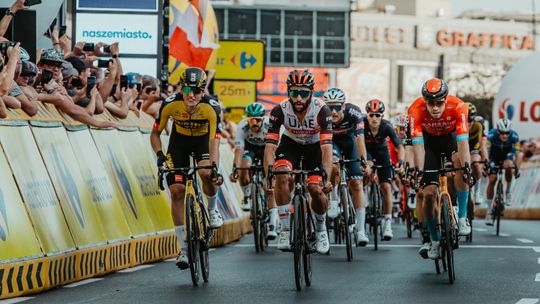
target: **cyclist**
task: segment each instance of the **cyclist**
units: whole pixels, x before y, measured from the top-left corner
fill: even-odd
[[[470,164],[470,157],[468,141],[469,134],[467,117],[468,113],[468,106],[457,97],[448,95],[448,85],[441,79],[434,78],[425,82],[422,88],[422,96],[415,100],[408,110],[411,135],[414,151],[415,163],[420,173],[419,179],[423,190],[417,193],[423,204],[424,218],[430,234],[431,240],[430,248],[427,253],[427,257],[434,259],[440,258],[439,237],[437,229],[436,206],[438,179],[438,175],[431,173],[421,173],[424,169],[431,170],[440,169],[440,157],[442,153],[457,167]],[[459,227],[459,235],[464,236],[470,234],[471,230],[467,217],[468,190],[469,186],[465,181],[469,179],[470,172],[466,174],[462,171],[457,171],[454,181],[455,187],[457,191]],[[423,251],[418,252],[424,257]]]
[[[468,110],[469,132],[469,144],[471,157],[471,161],[474,162],[485,161],[488,157],[486,146],[486,133],[484,129],[483,118],[478,115],[476,106],[469,102],[467,102]],[[479,163],[474,163],[476,164],[472,164],[472,173],[476,182],[481,178],[483,169],[483,164]],[[475,187],[475,199],[480,188],[481,187]]]
[[[338,88],[332,88],[325,92],[323,98],[332,114],[333,152],[335,163],[343,157],[349,160],[354,160],[359,159],[359,155],[365,160],[367,156],[364,140],[364,123],[362,114],[360,108],[350,103],[345,103],[346,100],[344,92]],[[366,246],[369,241],[365,233],[365,199],[362,178],[362,174],[359,163],[346,163],[349,178],[348,185],[356,211],[357,242],[359,246]],[[339,164],[334,164],[331,178],[333,190],[330,194],[328,213],[328,218],[336,218],[339,213],[339,197],[338,193],[339,175],[340,168]]]
[[[403,173],[404,165],[405,149],[389,121],[383,118],[385,109],[384,103],[377,99],[369,100],[365,107],[367,115],[364,119],[365,128],[364,133],[368,159],[368,168],[374,164],[380,166],[389,166],[376,170],[381,187],[381,193],[383,197],[383,207],[384,219],[382,227],[383,235],[383,240],[388,241],[393,238],[393,234],[391,226],[392,218],[392,209],[393,205],[392,198],[392,190],[391,183],[393,179],[393,170],[387,143],[388,136],[394,145],[398,150],[398,164],[397,168],[399,173]]]
[[[264,156],[265,139],[268,132],[269,122],[268,116],[264,116],[266,112],[264,106],[260,103],[255,102],[248,105],[245,109],[245,113],[247,117],[240,122],[237,127],[237,132],[235,142],[235,151],[233,163],[233,172],[235,167],[250,167],[254,159],[258,159],[262,160]],[[238,178],[239,180],[244,196],[242,203],[242,209],[249,212],[251,205],[251,187],[252,177],[250,172],[245,170],[238,170],[238,176],[231,173],[230,177],[231,181],[236,182]],[[270,216],[270,221],[268,234],[268,238],[272,240],[276,238],[277,234],[276,230],[278,222],[278,214],[273,195],[268,195],[268,205]]]
[[[198,166],[207,166],[213,162],[218,163],[218,154],[211,143],[215,137],[219,140],[219,131],[218,116],[211,105],[201,102],[207,79],[205,72],[198,68],[187,68],[181,75],[180,81],[182,100],[175,94],[166,99],[161,108],[151,133],[151,140],[152,148],[156,152],[158,168],[166,163],[169,168],[190,166],[190,154],[193,153]],[[175,230],[181,248],[175,264],[181,269],[187,269],[189,266],[184,239],[184,215],[185,177],[181,173],[167,175],[167,181],[171,194],[171,212]],[[202,181],[202,187],[207,199],[210,218],[210,228],[218,228],[224,223],[217,206],[217,187],[210,170],[200,170],[199,174]],[[167,150],[167,155],[163,154],[160,134],[171,117],[174,123]]]
[[[314,90],[314,76],[307,70],[301,71],[293,69],[287,77],[287,89],[289,97],[273,108],[270,115],[270,127],[267,135],[264,160],[264,166],[266,171],[269,165],[273,165],[275,171],[290,171],[299,167],[302,158],[302,169],[307,170],[323,169],[329,177],[332,170],[332,120],[330,111],[323,101],[313,96]],[[331,191],[332,186],[329,180],[322,188],[320,176],[308,176],[308,184],[307,188],[312,200],[312,206],[316,220],[316,251],[320,253],[327,253],[329,249],[329,241],[325,223],[328,199],[325,194]],[[278,175],[275,179],[274,197],[278,207],[281,229],[277,244],[278,249],[286,250],[290,249],[290,217],[289,213],[292,185],[292,178],[286,175]],[[280,140],[280,128],[283,124],[284,130]]]
[[[494,165],[503,166],[505,171],[506,188],[505,193],[505,200],[507,204],[511,204],[511,198],[512,170],[515,165],[514,177],[519,178],[519,167],[521,162],[520,141],[517,132],[511,129],[511,121],[505,118],[499,120],[496,125],[496,127],[489,132],[488,139],[490,167],[488,172],[489,176],[489,180],[486,193],[486,197],[488,209],[486,216],[486,225],[493,225],[493,221],[492,217],[494,189],[497,178],[496,173],[492,168]]]

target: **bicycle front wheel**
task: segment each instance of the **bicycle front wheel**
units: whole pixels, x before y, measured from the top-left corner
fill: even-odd
[[[262,251],[260,239],[261,239],[261,234],[259,220],[260,222],[259,211],[259,200],[256,187],[255,187],[253,183],[251,191],[252,198],[251,199],[252,203],[251,210],[251,221],[253,230],[253,234],[256,252],[260,252]]]
[[[371,194],[371,198],[372,208],[371,207],[372,217],[373,223],[372,228],[374,244],[374,250],[378,250],[379,217],[379,213],[380,201],[379,202],[380,197],[380,193],[376,183],[373,183],[372,186]]]
[[[502,214],[504,206],[503,191],[503,187],[502,182],[499,181],[497,184],[496,198],[495,203],[496,225],[496,235],[499,236],[500,230],[500,221]]]
[[[452,210],[450,206],[450,202],[448,196],[443,196],[442,201],[440,213],[441,213],[441,246],[443,251],[445,251],[444,257],[446,260],[447,271],[450,284],[454,284],[453,283],[455,279],[455,275],[453,253],[453,242],[454,242],[452,233],[453,225],[451,221],[451,214]]]
[[[305,247],[304,249],[303,239],[305,235],[303,224],[304,220],[303,209],[300,205],[304,202],[300,199],[295,199],[295,208],[293,218],[293,228],[294,232],[292,240],[292,248],[294,255],[294,262],[295,284],[298,291],[302,291],[303,279],[303,274],[304,268],[303,264]]]
[[[351,234],[355,232],[350,232],[349,226],[350,228],[350,217],[349,210],[350,212],[351,199],[349,191],[346,187],[341,187],[341,196],[343,200],[343,218],[344,232],[346,247],[347,261],[351,262],[353,258],[352,243],[352,238]]]
[[[197,218],[195,208],[195,198],[192,194],[188,194],[187,198],[185,201],[185,206],[186,212],[185,223],[187,239],[188,259],[190,267],[190,271],[193,285],[198,287],[199,279],[199,232]]]
[[[201,222],[200,228],[202,232],[203,238],[199,240],[200,247],[199,250],[201,267],[201,271],[203,278],[204,282],[208,282],[209,280],[210,265],[209,262],[209,250],[211,235],[212,233],[209,227],[208,217],[205,209],[203,205],[199,203],[200,213],[199,212],[200,220],[200,224]]]

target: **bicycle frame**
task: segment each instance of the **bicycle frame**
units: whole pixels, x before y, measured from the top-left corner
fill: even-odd
[[[449,202],[452,202],[451,197],[448,191],[448,177],[444,174],[440,174],[439,177],[439,193],[437,205],[437,213],[438,213],[437,217],[439,225],[440,225],[441,221],[441,206],[443,199],[444,195],[445,196],[447,197]],[[451,222],[454,226],[456,222],[454,212],[451,212]]]

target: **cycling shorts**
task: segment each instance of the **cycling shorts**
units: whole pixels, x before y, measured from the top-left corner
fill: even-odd
[[[172,161],[171,165],[175,168],[191,167],[190,158],[191,154],[193,154],[196,164],[203,160],[209,160],[209,136],[207,135],[194,137],[192,136],[183,136],[179,134],[173,138],[171,137],[168,148],[167,153],[168,158]],[[176,173],[171,173],[167,175],[167,182],[169,186],[177,183],[186,185],[186,177],[178,172]]]
[[[457,152],[457,141],[455,131],[448,135],[438,136],[434,136],[424,132],[423,135],[424,141],[425,157],[424,170],[436,170],[441,169],[441,156],[443,153],[449,163],[452,161],[452,155]],[[425,173],[422,178],[422,187],[430,185],[439,185],[439,175],[436,173]]]
[[[322,164],[322,156],[321,147],[319,142],[305,145],[300,144],[283,134],[276,151],[276,160],[274,166],[274,168],[284,165],[288,167],[292,170],[295,169],[299,169],[302,161],[302,170],[308,170],[323,169]],[[318,177],[312,176],[308,180],[321,181]]]
[[[247,159],[251,161],[258,159],[262,160],[264,156],[264,154],[265,146],[257,146],[246,142],[244,147],[244,151],[242,157],[243,159]]]
[[[345,134],[347,135],[333,136],[333,155],[340,159],[353,160],[359,159],[354,135]],[[347,177],[350,179],[361,179],[363,175],[361,171],[359,162],[357,162],[344,164],[347,170]]]
[[[378,166],[388,166],[385,168],[377,169],[377,175],[380,183],[391,183],[394,175],[394,171],[390,157],[388,149],[385,145],[384,148],[371,151],[367,151],[368,160],[374,161],[374,164]]]

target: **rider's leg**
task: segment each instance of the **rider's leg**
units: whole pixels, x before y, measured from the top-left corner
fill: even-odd
[[[332,164],[332,171],[331,175],[330,180],[333,186],[333,188],[330,194],[330,199],[328,209],[328,216],[331,218],[336,218],[339,214],[339,193],[338,195],[339,188],[338,186],[340,182],[340,178],[339,174],[340,172],[340,168],[339,164]],[[340,159],[336,156],[333,157],[333,162],[336,162]],[[336,155],[336,152],[333,153]]]
[[[479,184],[478,184],[482,176],[482,168],[481,164],[473,162],[481,161],[481,157],[480,154],[476,153],[472,153],[471,156],[471,162],[475,164],[472,165],[472,172],[476,182],[477,182],[475,186],[474,187],[474,197],[477,202],[479,194],[479,188],[480,190]]]
[[[506,194],[510,193],[511,189],[512,182],[513,176],[513,172],[512,170],[514,166],[514,162],[510,159],[506,159],[503,163],[503,167],[505,171],[505,175],[506,187],[505,194]]]
[[[495,184],[497,180],[497,175],[494,174],[490,174],[488,177],[488,183],[486,191],[486,200],[488,213],[491,213],[492,209],[492,204],[494,196],[494,190]]]
[[[181,184],[173,184],[169,186],[171,197],[171,214],[176,234],[181,250],[183,250],[186,248],[184,240],[184,206],[185,190],[185,186]]]
[[[438,190],[436,185],[427,185],[423,190],[423,202],[424,216],[426,220],[428,230],[432,241],[439,241],[440,237],[438,231],[436,227],[438,221],[436,216],[437,212],[437,208],[436,204],[437,194]]]
[[[363,183],[361,177],[358,179],[351,179],[348,183],[349,190],[352,194],[352,198],[354,206],[356,213],[356,226],[358,230],[364,231],[365,227],[365,220],[366,212],[365,210],[366,206],[365,199],[365,195],[363,187]]]
[[[251,207],[251,172],[247,170],[238,170],[239,181],[244,197],[241,204],[243,210],[248,211]],[[244,168],[250,167],[252,162],[250,157],[248,156],[241,159],[240,166]]]
[[[291,178],[287,175],[276,175],[274,179],[275,180],[274,191],[274,197],[277,207],[281,225],[281,231],[288,231],[290,228],[290,200]],[[275,171],[278,172],[290,171],[291,167],[284,165],[280,165],[277,161]]]
[[[458,219],[462,219],[467,217],[467,210],[468,200],[469,186],[463,179],[464,173],[465,172],[461,170],[456,172],[454,179],[454,183],[457,195],[457,200],[459,209],[458,212]],[[456,152],[452,157],[453,163],[455,167],[461,167],[463,166]]]

